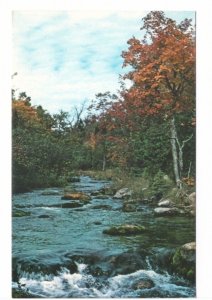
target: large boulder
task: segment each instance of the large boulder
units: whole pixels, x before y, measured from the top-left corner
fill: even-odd
[[[155,216],[159,216],[157,217],[164,216],[174,216],[183,215],[185,212],[182,210],[178,208],[172,207],[159,207],[154,209]]]
[[[123,188],[119,190],[118,190],[113,197],[115,199],[126,199],[130,197],[131,197],[132,193],[132,191],[127,188]]]
[[[190,205],[195,206],[196,202],[196,193],[194,192],[192,193],[188,196],[188,200]]]
[[[128,224],[123,224],[125,225],[115,226],[110,228],[103,231],[104,234],[113,235],[132,235],[141,234],[145,231],[145,227],[144,226]]]
[[[185,200],[185,204],[186,206],[184,208],[188,215],[191,216],[195,216],[196,214],[196,193],[195,192],[191,193],[188,197],[187,196]]]
[[[191,242],[186,244],[185,244],[177,249],[172,258],[172,267],[174,272],[179,275],[184,277],[189,280],[194,281],[195,279],[195,270],[196,250],[196,244],[195,242]]]
[[[114,276],[120,274],[129,274],[141,269],[147,269],[148,267],[147,263],[144,257],[138,253],[133,251],[128,251],[130,252],[125,252],[117,255],[113,255],[111,256],[109,261],[110,265],[112,268],[112,275]]]
[[[88,195],[84,193],[80,192],[75,192],[77,193],[67,193],[62,197],[60,198],[63,200],[76,200],[87,201],[91,200],[91,197]]]

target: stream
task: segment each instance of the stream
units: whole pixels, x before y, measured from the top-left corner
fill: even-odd
[[[141,202],[139,209],[135,212],[122,212],[123,200],[94,196],[89,202],[79,206],[70,208],[66,206],[67,200],[60,200],[64,189],[56,188],[50,188],[56,195],[41,195],[49,189],[39,189],[29,193],[17,194],[13,196],[13,209],[22,210],[31,214],[20,217],[13,217],[12,227],[13,279],[12,286],[14,290],[25,293],[28,297],[49,298],[150,298],[156,297],[160,298],[195,297],[195,286],[184,279],[173,274],[169,270],[167,263],[171,253],[178,247],[195,239],[195,218],[179,217],[155,217],[153,213],[153,207]],[[145,226],[148,230],[139,235],[123,236],[110,236],[102,232],[113,225],[136,224]],[[107,181],[95,180],[87,176],[81,176],[80,181],[72,184],[76,190],[89,194],[111,184]]]

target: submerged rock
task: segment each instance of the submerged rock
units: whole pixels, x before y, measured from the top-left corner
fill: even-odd
[[[95,196],[94,195],[93,199],[100,199],[105,200],[103,199],[108,199],[109,196],[107,195],[101,194],[99,194]]]
[[[63,203],[61,204],[61,208],[74,208],[81,207],[84,205],[78,202],[70,202],[68,203]]]
[[[142,279],[140,280],[132,286],[134,290],[135,288],[135,290],[142,289],[150,289],[155,286],[154,282],[150,279]]]
[[[110,257],[109,263],[110,263],[112,270],[111,269],[111,274],[113,274],[113,276],[120,274],[129,274],[141,269],[145,269],[148,267],[145,258],[141,255],[139,255],[139,253],[130,251],[130,252],[121,253],[121,254]]]
[[[12,216],[15,217],[22,217],[29,216],[32,214],[30,212],[22,211],[24,210],[19,210],[15,209],[12,213]]]
[[[132,195],[132,191],[127,188],[123,188],[119,190],[118,190],[113,197],[115,199],[124,199],[128,198]]]
[[[45,214],[41,215],[39,215],[38,218],[50,218],[50,216]]]
[[[60,198],[63,200],[76,200],[87,201],[91,200],[91,197],[88,195],[84,193],[80,192],[75,192],[77,193],[68,193],[66,194],[62,197]]]
[[[190,243],[184,244],[184,245],[177,249],[172,258],[172,267],[174,272],[192,281],[196,280],[195,279],[195,269],[196,249],[196,245],[195,241]]]
[[[146,227],[138,225],[124,224],[126,225],[115,226],[108,229],[106,229],[102,232],[105,234],[112,235],[129,235],[140,234],[144,232]]]
[[[76,202],[69,202],[65,203],[57,204],[48,205],[48,207],[61,208],[76,208],[81,207],[84,205],[78,201],[74,201]]]
[[[101,225],[103,223],[99,221],[94,221],[94,224],[97,225]]]
[[[106,210],[110,210],[113,208],[109,205],[95,205],[97,206],[93,206],[92,209],[101,209]]]
[[[125,212],[133,212],[137,211],[137,207],[134,203],[130,203],[126,202],[123,204],[122,211]]]
[[[48,195],[55,196],[61,195],[60,194],[60,192],[55,190],[46,190],[42,192],[41,195],[46,196],[50,196]]]

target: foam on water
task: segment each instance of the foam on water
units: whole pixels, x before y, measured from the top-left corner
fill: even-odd
[[[85,297],[108,298],[120,298],[124,297],[126,298],[148,296],[153,298],[155,294],[162,297],[168,296],[169,297],[191,297],[196,294],[193,288],[177,285],[173,283],[173,277],[168,274],[159,274],[152,270],[140,270],[130,274],[124,275],[118,275],[101,282],[96,278],[86,272],[87,265],[83,264],[77,264],[79,272],[72,274],[65,267],[56,275],[47,275],[23,273],[22,277],[19,281],[19,285],[26,291],[30,292],[31,294],[43,297],[71,297],[80,298]],[[135,289],[135,284],[141,280],[150,280],[154,283],[152,288]]]

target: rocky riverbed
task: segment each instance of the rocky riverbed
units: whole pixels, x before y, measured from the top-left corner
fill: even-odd
[[[163,204],[154,206],[150,205],[147,201],[134,201],[130,199],[130,192],[126,190],[127,199],[116,193],[111,193],[110,182],[95,180],[83,175],[78,181],[73,183],[65,190],[57,188],[38,190],[28,193],[14,195],[13,200],[13,297],[72,298],[94,297],[99,298],[115,298],[156,297],[161,298],[174,297],[195,297],[195,291],[195,229],[195,218],[179,212],[175,215],[171,206],[172,213],[158,214],[158,210],[164,208]]]

